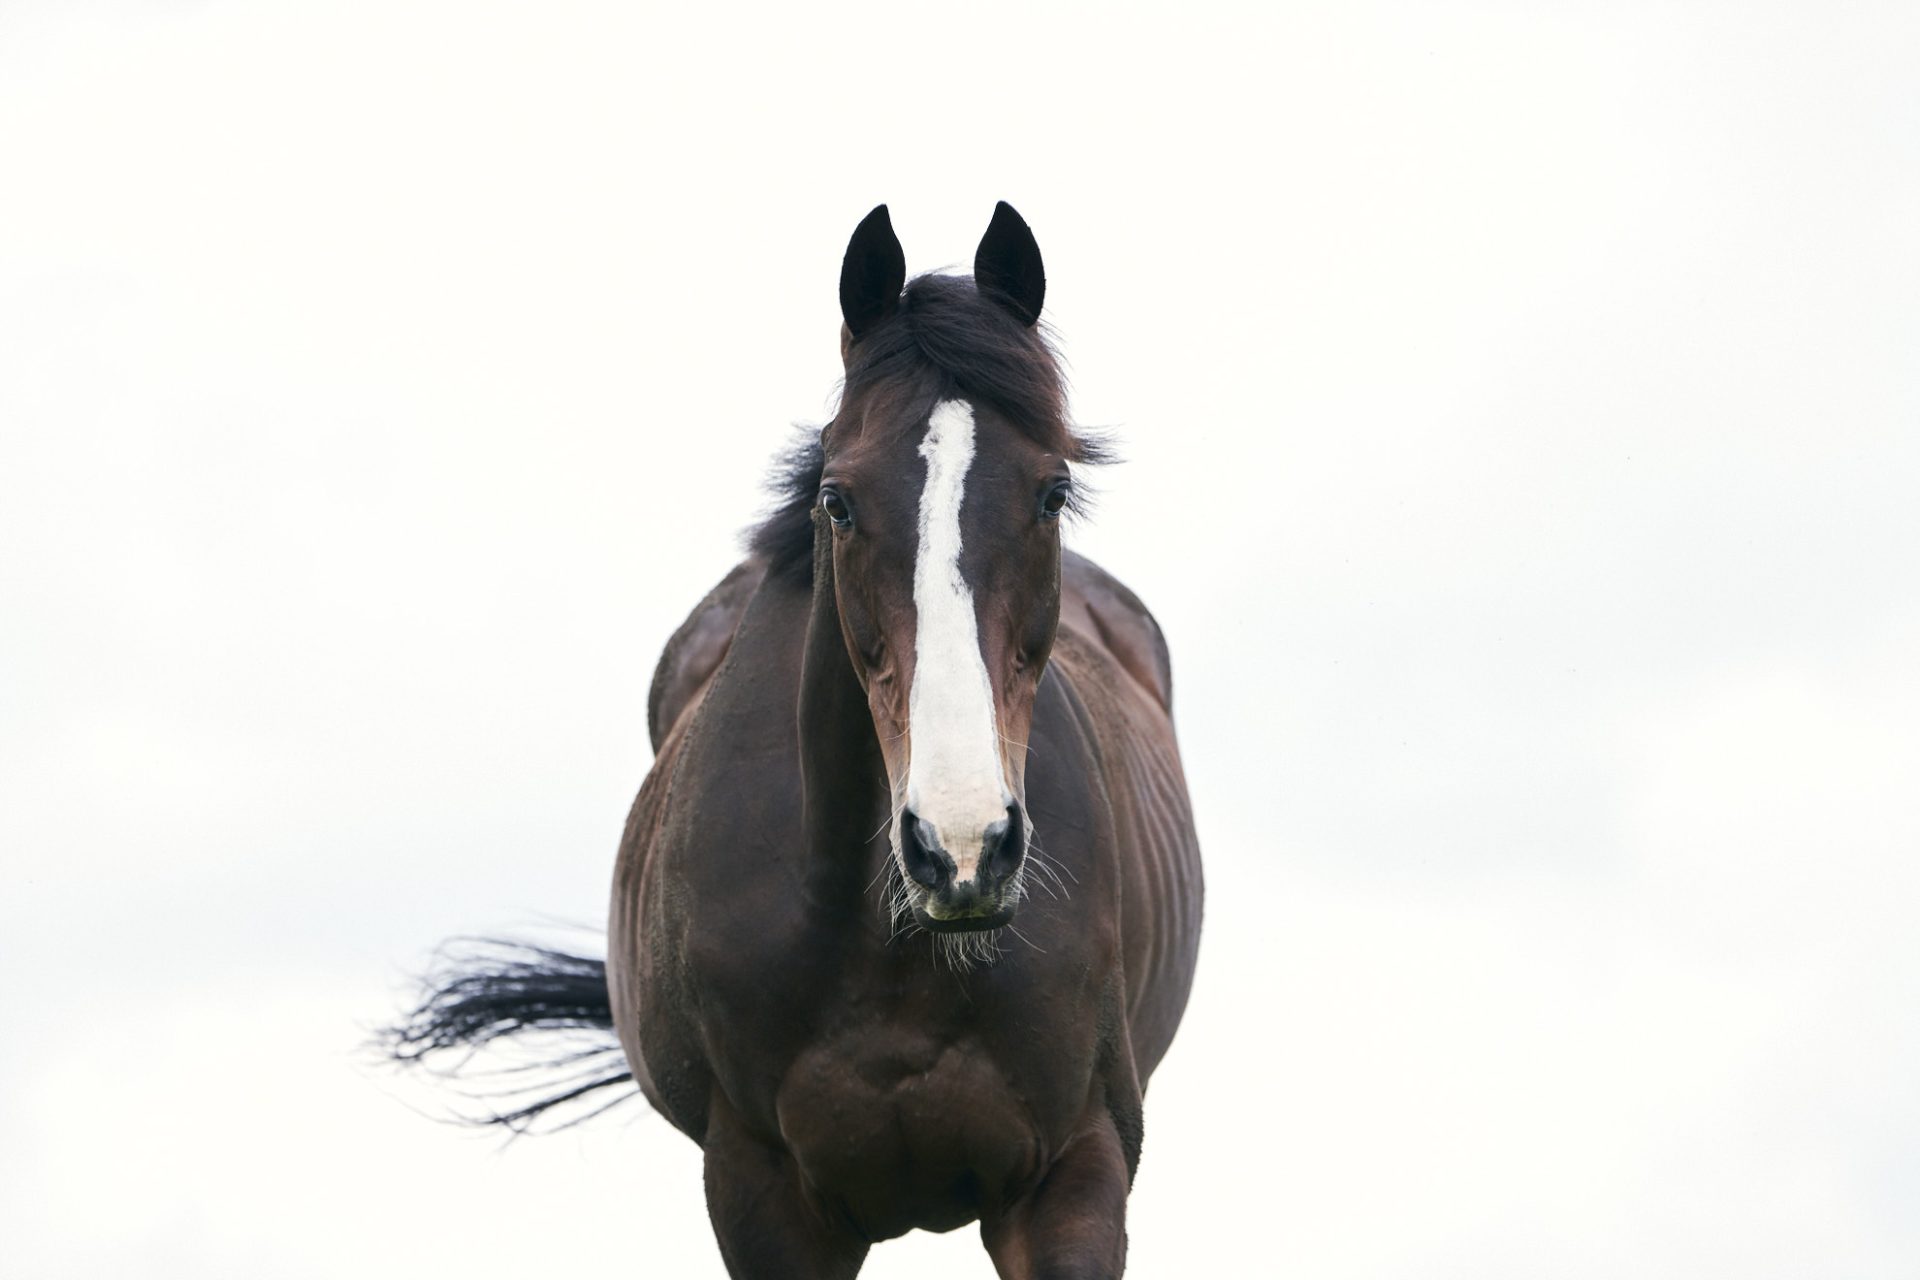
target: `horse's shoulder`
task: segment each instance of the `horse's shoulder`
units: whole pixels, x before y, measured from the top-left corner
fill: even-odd
[[[1121,670],[1165,711],[1171,711],[1172,691],[1171,661],[1165,638],[1154,616],[1137,595],[1111,574],[1092,561],[1072,551],[1063,551],[1061,570],[1061,627],[1075,632]]]
[[[694,706],[727,655],[743,613],[767,573],[766,563],[757,556],[742,561],[705,595],[669,639],[655,668],[648,700],[648,729],[656,753],[676,724]]]

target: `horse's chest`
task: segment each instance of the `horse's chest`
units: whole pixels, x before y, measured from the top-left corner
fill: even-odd
[[[896,1030],[842,1033],[809,1048],[794,1060],[781,1082],[775,1102],[781,1136],[815,1190],[836,1203],[873,1238],[886,1238],[916,1227],[943,1231],[977,1218],[984,1203],[1030,1181],[1044,1163],[1046,1139],[1017,1078],[978,1043],[905,1034]]]

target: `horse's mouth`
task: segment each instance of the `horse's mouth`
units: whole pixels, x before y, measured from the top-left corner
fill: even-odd
[[[975,932],[1001,928],[1010,923],[1016,913],[1013,906],[999,906],[987,911],[977,909],[966,914],[943,917],[931,915],[924,905],[915,905],[912,910],[916,923],[931,932],[942,933]]]

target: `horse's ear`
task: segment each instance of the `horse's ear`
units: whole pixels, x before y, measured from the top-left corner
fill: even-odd
[[[1039,248],[1028,225],[1010,205],[1003,201],[997,203],[991,222],[976,252],[974,274],[977,287],[1013,312],[1024,324],[1033,325],[1040,315],[1045,292],[1045,276]]]
[[[855,229],[844,257],[839,289],[842,314],[851,338],[857,339],[896,310],[905,280],[905,256],[891,225],[886,204],[875,207]]]

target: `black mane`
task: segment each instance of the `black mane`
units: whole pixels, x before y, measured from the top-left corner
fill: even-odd
[[[841,410],[874,387],[884,386],[904,397],[908,420],[922,420],[941,399],[963,397],[990,405],[1032,439],[1072,462],[1095,465],[1108,459],[1101,441],[1076,432],[1067,418],[1065,386],[1056,355],[1041,326],[1024,324],[993,299],[978,292],[971,276],[927,274],[908,282],[895,314],[866,333],[852,349]],[[767,559],[772,572],[811,575],[813,546],[812,511],[824,466],[820,431],[808,428],[798,443],[777,458],[769,483],[776,505],[747,538],[750,551]]]

